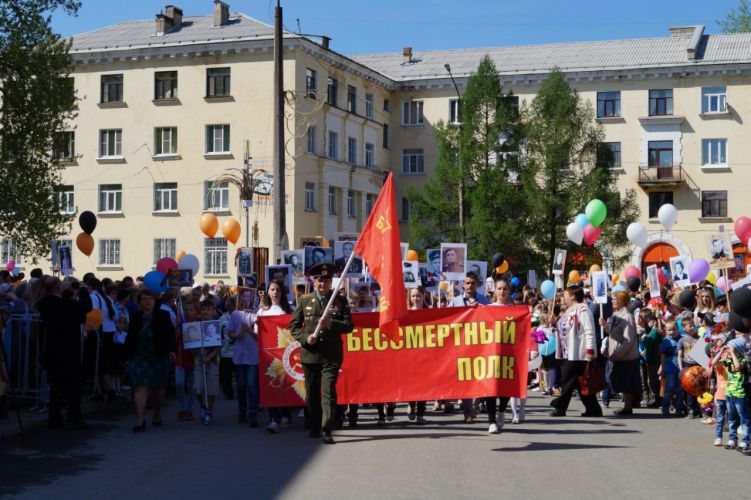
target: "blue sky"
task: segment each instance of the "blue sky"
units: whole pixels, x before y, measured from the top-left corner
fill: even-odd
[[[346,54],[360,54],[380,52],[400,52],[403,46],[412,46],[417,50],[549,43],[573,41],[666,36],[671,25],[704,24],[708,33],[719,33],[718,20],[737,4],[738,0],[715,0],[711,2],[694,0],[529,0],[525,1],[485,0],[282,0],[286,27],[296,31],[299,18],[303,33],[324,34],[333,37],[332,48]],[[70,35],[99,28],[127,20],[152,19],[169,0],[83,0],[83,6],[77,18],[58,14],[53,15],[53,25],[62,35]],[[228,0],[232,12],[240,11],[267,23],[273,23],[273,0]],[[212,12],[213,0],[172,0],[174,4],[182,8],[185,15],[206,15]]]

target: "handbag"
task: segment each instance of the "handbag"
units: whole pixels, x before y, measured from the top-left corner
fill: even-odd
[[[587,362],[584,374],[578,377],[579,383],[579,391],[582,396],[594,396],[600,391],[608,387],[608,384],[605,378],[605,372],[604,368],[599,366],[596,362]]]

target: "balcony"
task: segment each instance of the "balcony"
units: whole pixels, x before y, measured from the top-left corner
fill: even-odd
[[[638,178],[637,182],[643,189],[656,188],[669,188],[678,189],[686,180],[685,173],[680,165],[662,166],[656,166],[640,165],[638,172]]]

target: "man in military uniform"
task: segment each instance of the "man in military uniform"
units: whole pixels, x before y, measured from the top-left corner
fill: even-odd
[[[314,279],[314,292],[303,296],[290,324],[290,332],[302,344],[301,359],[304,369],[307,400],[307,410],[310,423],[310,437],[320,437],[323,431],[323,441],[327,444],[335,444],[331,434],[336,407],[336,385],[340,367],[343,360],[343,350],[341,336],[353,331],[353,323],[346,299],[340,296],[336,297],[327,315],[322,316],[332,293],[332,280],[334,268],[331,264],[318,264],[310,269],[309,273]],[[318,337],[313,337],[317,324],[321,325]]]

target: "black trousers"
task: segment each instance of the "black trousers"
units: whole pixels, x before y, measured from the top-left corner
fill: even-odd
[[[409,402],[409,406],[410,412],[414,413],[418,416],[424,416],[426,409],[426,401],[419,401],[417,402]]]
[[[226,398],[230,399],[234,398],[234,392],[232,383],[234,371],[234,364],[231,357],[220,357],[219,376],[222,391]]]
[[[497,417],[497,413],[504,414],[507,408],[510,398],[508,397],[489,397],[485,399],[486,407],[488,418],[488,423],[496,423]],[[496,405],[496,400],[498,400],[500,404]]]
[[[645,392],[643,394],[648,394],[647,398],[649,399],[650,394],[652,399],[656,404],[661,404],[662,398],[660,395],[661,382],[658,374],[659,364],[657,365],[646,365],[647,377],[647,382],[649,393]]]
[[[62,411],[63,405],[63,399],[67,399],[68,405],[66,416],[68,421],[73,422],[79,422],[81,419],[81,391],[82,377],[80,368],[76,369],[68,369],[52,370],[48,371],[48,379],[50,392],[49,413],[48,420],[51,425],[58,425],[63,423]]]
[[[556,409],[563,412],[567,411],[572,395],[573,391],[579,389],[579,382],[578,377],[584,374],[586,369],[587,361],[576,361],[564,360],[561,366],[561,378],[560,382],[561,392],[561,396],[551,401],[551,406]],[[583,396],[579,391],[579,396],[585,408],[586,413],[593,416],[602,416],[602,410],[597,399],[597,395]]]
[[[322,364],[303,364],[304,371],[307,401],[307,416],[311,431],[320,431],[331,432],[337,408],[336,399],[336,385],[340,367],[339,363],[326,362]]]

